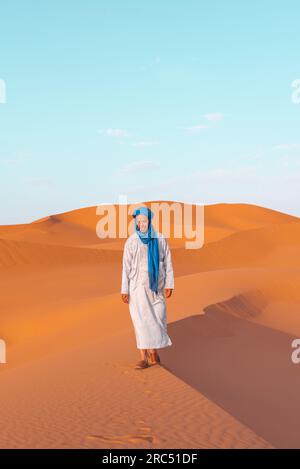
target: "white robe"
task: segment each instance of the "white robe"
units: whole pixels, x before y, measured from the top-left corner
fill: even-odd
[[[161,348],[172,345],[171,340],[167,333],[166,303],[164,292],[164,288],[170,288],[174,289],[174,276],[170,251],[167,240],[163,234],[158,233],[159,251],[160,258],[159,267],[158,290],[157,294],[151,290],[149,286],[148,265],[148,245],[143,243],[140,239],[138,234],[135,231],[126,241],[124,245],[121,293],[127,293],[129,296],[129,310],[134,328],[137,346],[138,349],[154,349]]]

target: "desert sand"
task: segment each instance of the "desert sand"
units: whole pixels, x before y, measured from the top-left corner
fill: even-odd
[[[121,300],[120,294],[122,253],[125,239],[98,239],[95,230],[97,221],[96,206],[48,216],[27,224],[0,226],[0,305],[1,311],[0,336],[7,344],[7,364],[0,364],[0,448],[300,448],[299,410],[300,366],[291,361],[291,341],[300,337],[300,219],[271,209],[249,204],[216,204],[204,206],[205,233],[204,246],[198,250],[185,250],[183,240],[170,238],[175,279],[175,289],[171,298],[167,299],[168,329],[173,345],[160,351],[162,365],[136,371],[134,366],[139,357],[128,307]]]

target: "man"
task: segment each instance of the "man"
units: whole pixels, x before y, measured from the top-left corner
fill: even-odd
[[[150,365],[160,364],[160,358],[156,350],[173,344],[167,333],[166,304],[165,299],[170,297],[174,288],[174,276],[170,251],[167,240],[164,235],[155,231],[152,222],[153,213],[148,207],[140,207],[132,213],[135,220],[135,231],[126,241],[124,245],[121,294],[123,302],[128,303],[136,338],[137,347],[140,351],[141,359],[134,368],[141,369],[146,368]]]

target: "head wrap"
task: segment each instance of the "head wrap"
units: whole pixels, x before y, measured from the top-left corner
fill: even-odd
[[[152,291],[158,293],[158,287],[159,265],[159,246],[158,241],[157,234],[152,225],[153,212],[147,207],[142,206],[134,210],[133,215],[135,219],[135,230],[138,234],[140,239],[144,244],[148,244],[148,264],[149,286]],[[139,214],[148,216],[148,229],[146,233],[141,232],[137,224],[136,217]]]

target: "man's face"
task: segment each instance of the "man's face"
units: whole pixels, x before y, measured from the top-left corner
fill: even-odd
[[[142,214],[138,215],[137,215],[136,219],[138,227],[139,227],[140,231],[144,233],[147,232],[148,226],[148,217],[146,215]]]

